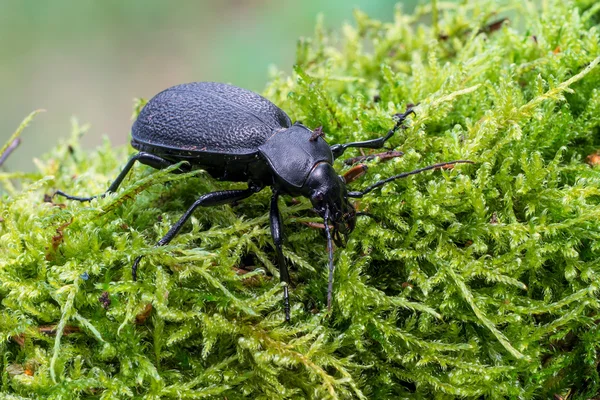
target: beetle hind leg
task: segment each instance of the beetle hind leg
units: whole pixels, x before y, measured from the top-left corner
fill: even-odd
[[[52,196],[60,195],[70,200],[74,200],[82,202],[89,201],[95,198],[104,197],[108,193],[115,192],[121,184],[137,160],[141,163],[152,167],[156,169],[163,169],[172,165],[172,162],[152,154],[144,152],[139,152],[130,158],[123,169],[104,194],[87,197],[81,197],[69,195],[62,191],[58,190]]]

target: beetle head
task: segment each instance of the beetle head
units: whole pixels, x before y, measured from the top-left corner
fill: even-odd
[[[348,194],[345,183],[342,177],[338,176],[335,170],[329,163],[321,162],[315,166],[308,177],[304,186],[308,192],[307,195],[310,199],[315,211],[324,219],[324,224],[333,224],[333,239],[338,246],[344,246],[347,240],[347,236],[354,230],[356,218],[356,212],[354,206],[348,201]]]

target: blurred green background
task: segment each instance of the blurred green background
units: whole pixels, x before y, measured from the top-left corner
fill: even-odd
[[[81,123],[91,123],[91,129],[84,138],[84,145],[89,148],[98,145],[107,134],[115,145],[127,142],[131,124],[132,99],[136,97],[148,98],[174,84],[193,81],[222,81],[260,92],[267,82],[269,65],[290,73],[294,62],[297,38],[311,35],[319,12],[324,15],[326,28],[338,30],[344,21],[352,22],[352,11],[356,8],[385,21],[392,21],[396,0],[295,0],[166,1],[162,0],[55,0],[51,1],[25,0],[16,1],[0,0],[0,145],[4,143],[26,115],[34,109],[43,108],[48,112],[39,115],[22,136],[23,142],[4,167],[10,170],[35,170],[31,159],[41,155],[61,138],[69,137],[71,128],[70,118],[75,115]],[[401,1],[404,11],[412,11],[417,0]]]

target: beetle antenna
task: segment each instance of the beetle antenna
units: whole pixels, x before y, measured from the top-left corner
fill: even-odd
[[[355,198],[359,198],[363,196],[371,191],[388,183],[397,179],[403,178],[420,173],[425,171],[439,168],[443,168],[451,165],[463,163],[473,164],[473,161],[465,160],[456,160],[453,161],[435,164],[411,171],[396,175],[383,180],[377,182],[369,186],[361,191],[354,191],[348,193],[348,197]]]
[[[331,234],[329,226],[329,208],[327,207],[325,211],[324,220],[324,224],[327,240],[327,247],[329,258],[329,273],[328,280],[327,303],[327,308],[329,314],[331,311],[332,300],[333,284],[333,275],[334,271],[333,256],[333,246]]]

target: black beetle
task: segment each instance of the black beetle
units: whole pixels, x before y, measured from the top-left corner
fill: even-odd
[[[357,198],[388,182],[427,170],[470,161],[459,160],[434,165],[394,176],[378,182],[361,191],[348,192],[345,185],[363,172],[339,176],[333,168],[333,161],[342,155],[347,148],[382,148],[387,140],[399,129],[412,110],[396,115],[397,123],[385,136],[371,140],[328,146],[319,129],[314,132],[297,121],[293,124],[285,112],[263,97],[251,91],[222,83],[200,82],[174,86],[159,93],[144,106],[132,128],[132,146],[139,151],[129,161],[106,192],[115,192],[133,165],[137,161],[158,169],[165,168],[181,161],[187,161],[187,169],[196,168],[204,169],[213,177],[220,180],[248,183],[248,189],[219,191],[201,195],[178,221],[156,245],[166,245],[174,238],[197,207],[227,204],[246,198],[268,186],[272,188],[270,216],[271,231],[277,255],[281,280],[284,284],[284,307],[286,322],[291,318],[288,289],[290,278],[283,254],[283,226],[278,207],[278,197],[283,194],[308,197],[316,212],[323,220],[328,243],[329,261],[328,310],[331,306],[333,271],[333,240],[339,245],[344,245],[348,234],[354,229],[357,214],[349,198]],[[75,197],[58,190],[56,193],[72,200],[88,201],[96,197]],[[141,256],[134,261],[131,275],[135,279]]]

